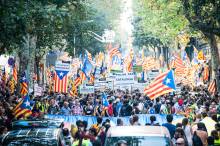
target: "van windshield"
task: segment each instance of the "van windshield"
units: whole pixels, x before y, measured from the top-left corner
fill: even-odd
[[[125,144],[122,146],[149,146],[147,145],[152,146],[170,146],[170,142],[168,138],[164,137],[156,136],[127,136],[125,137],[107,137],[105,144],[105,146],[113,145],[114,146],[120,146],[120,142],[121,143]]]

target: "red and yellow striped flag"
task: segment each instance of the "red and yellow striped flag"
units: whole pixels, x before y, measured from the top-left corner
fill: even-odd
[[[32,114],[30,99],[30,98],[27,94],[17,105],[13,110],[13,114],[17,119],[21,117],[27,118],[28,117]]]
[[[72,96],[73,97],[78,95],[77,90],[77,88],[74,82],[72,80],[71,83],[71,88],[69,92],[70,96]]]
[[[208,81],[209,75],[209,67],[206,65],[204,68],[203,82],[204,81]]]
[[[28,93],[28,85],[25,72],[24,72],[21,77],[20,88],[20,93],[22,96],[26,96]]]
[[[215,79],[213,80],[212,81],[209,85],[208,90],[211,95],[214,95],[217,91],[216,80]]]
[[[17,70],[15,65],[13,68],[13,78],[15,82],[16,84],[17,82]]]

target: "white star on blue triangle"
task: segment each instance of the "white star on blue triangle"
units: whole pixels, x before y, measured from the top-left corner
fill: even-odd
[[[23,103],[21,104],[21,108],[24,109],[31,109],[31,102],[30,104],[31,101],[29,96],[28,95],[24,97],[26,98],[23,99]]]
[[[56,74],[57,74],[60,80],[61,80],[67,75],[69,71],[57,70],[56,69]]]
[[[170,70],[167,74],[162,83],[170,88],[174,89],[175,90],[176,90],[176,86],[175,83],[173,70]]]

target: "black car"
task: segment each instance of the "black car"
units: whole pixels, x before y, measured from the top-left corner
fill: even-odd
[[[63,123],[63,120],[57,119],[38,119],[36,120],[19,120],[12,123],[12,129],[15,130],[27,129],[34,128],[61,128]]]
[[[62,145],[63,138],[62,133],[62,131],[58,128],[33,128],[33,129],[15,130],[8,132],[6,136],[3,138],[2,145],[5,146],[43,146],[47,145],[48,146],[57,146]]]
[[[2,141],[2,145],[5,146],[54,146],[61,146],[66,145],[66,138],[63,134],[62,123],[60,120],[50,120],[46,119],[48,120],[29,120],[27,121],[23,120],[17,121],[12,123],[13,130],[8,132],[3,138]]]

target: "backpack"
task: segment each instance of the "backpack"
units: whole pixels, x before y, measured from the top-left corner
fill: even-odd
[[[193,144],[195,146],[202,146],[203,144],[201,138],[198,136],[196,131],[195,131],[192,138]]]

